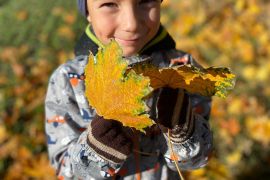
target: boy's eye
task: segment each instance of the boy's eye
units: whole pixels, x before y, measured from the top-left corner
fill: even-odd
[[[112,2],[107,2],[109,3],[105,3],[100,6],[103,7],[109,7],[110,8],[117,7],[117,4]]]

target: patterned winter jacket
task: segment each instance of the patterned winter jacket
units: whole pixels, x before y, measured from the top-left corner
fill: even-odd
[[[95,55],[99,46],[102,46],[95,36],[90,27],[87,27],[86,31],[82,36],[78,44],[75,49],[76,58],[60,66],[52,75],[49,82],[45,103],[46,117],[46,131],[49,156],[52,166],[56,169],[56,173],[59,179],[123,179],[127,180],[136,179],[178,179],[174,160],[177,161],[179,167],[183,170],[191,170],[205,166],[212,148],[212,135],[208,125],[208,121],[210,111],[211,99],[197,95],[189,94],[191,99],[193,109],[194,129],[190,137],[179,143],[172,143],[173,150],[176,156],[173,156],[169,147],[168,134],[154,131],[144,134],[140,134],[138,138],[139,144],[137,150],[128,157],[126,161],[120,164],[115,164],[106,160],[101,158],[87,143],[87,127],[95,115],[95,110],[90,107],[85,96],[84,69],[88,61],[89,50]],[[160,67],[165,67],[171,64],[188,63],[198,66],[194,60],[190,55],[175,49],[175,43],[165,29],[161,26],[157,34],[150,43],[147,44],[138,57],[134,58],[130,58],[130,65],[140,62],[143,58],[139,57],[151,57],[152,63]],[[151,108],[150,115],[154,120],[156,117],[156,104],[158,96],[154,94],[152,99],[148,100],[147,104]]]

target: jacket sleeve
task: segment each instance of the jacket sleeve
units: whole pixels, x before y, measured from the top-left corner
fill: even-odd
[[[120,168],[121,164],[112,164],[102,159],[91,149],[87,143],[87,126],[94,116],[94,112],[88,113],[87,118],[84,118],[78,104],[87,102],[85,98],[82,94],[76,94],[74,91],[73,84],[83,83],[83,81],[71,84],[68,72],[69,68],[63,65],[56,70],[51,77],[49,83],[45,103],[45,108],[46,116],[45,129],[47,137],[47,143],[50,161],[52,165],[56,170],[56,173],[59,178],[70,179],[78,178],[87,179],[93,178],[98,179],[105,179],[106,177],[110,177],[110,173],[112,170],[116,171]],[[87,113],[85,109],[83,113]]]
[[[209,129],[208,122],[199,115],[194,115],[195,121],[195,129],[193,134],[190,138],[183,142],[177,144],[171,142],[173,151],[173,153],[171,149],[167,132],[165,135],[165,140],[166,138],[168,148],[164,156],[168,166],[169,167],[174,170],[176,170],[175,163],[175,159],[178,164],[179,167],[184,170],[189,170],[196,169],[202,167],[203,167],[207,164],[210,153],[212,149],[212,135]]]

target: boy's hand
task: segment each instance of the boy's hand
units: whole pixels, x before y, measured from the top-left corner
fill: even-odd
[[[125,127],[124,128],[120,122],[113,120],[107,120],[99,116],[96,116],[91,122],[88,128],[88,143],[91,148],[99,155],[105,159],[113,163],[120,163],[124,161],[128,156],[131,152],[133,144],[132,141],[132,132],[130,128]]]
[[[161,90],[157,105],[158,113],[158,123],[161,128],[163,132],[168,132],[168,129],[172,130],[171,131],[171,139],[175,142],[181,142],[187,139],[192,135],[194,127],[194,119],[192,111],[191,103],[188,95],[181,89],[174,89],[166,87]]]

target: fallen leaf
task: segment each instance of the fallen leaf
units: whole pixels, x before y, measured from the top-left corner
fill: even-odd
[[[234,87],[235,81],[235,75],[231,73],[228,68],[222,68],[212,67],[205,69],[199,69],[191,65],[184,65],[165,68],[160,69],[150,64],[140,64],[133,67],[133,68],[138,74],[142,74],[150,78],[151,82],[151,87],[155,89],[162,88],[160,87],[182,88],[186,90],[191,93],[196,93],[205,96],[212,96],[214,95],[225,98],[228,92]]]
[[[94,107],[98,115],[102,116],[106,119],[112,119],[120,121],[125,126],[133,127],[141,131],[145,128],[153,125],[153,121],[149,117],[147,113],[148,109],[143,98],[148,95],[151,91],[149,78],[136,74],[133,70],[126,74],[125,73],[128,65],[127,61],[122,58],[122,51],[119,45],[115,41],[111,41],[105,48],[99,50],[96,56],[90,55],[88,64],[85,69],[86,80],[86,96],[91,106]]]

